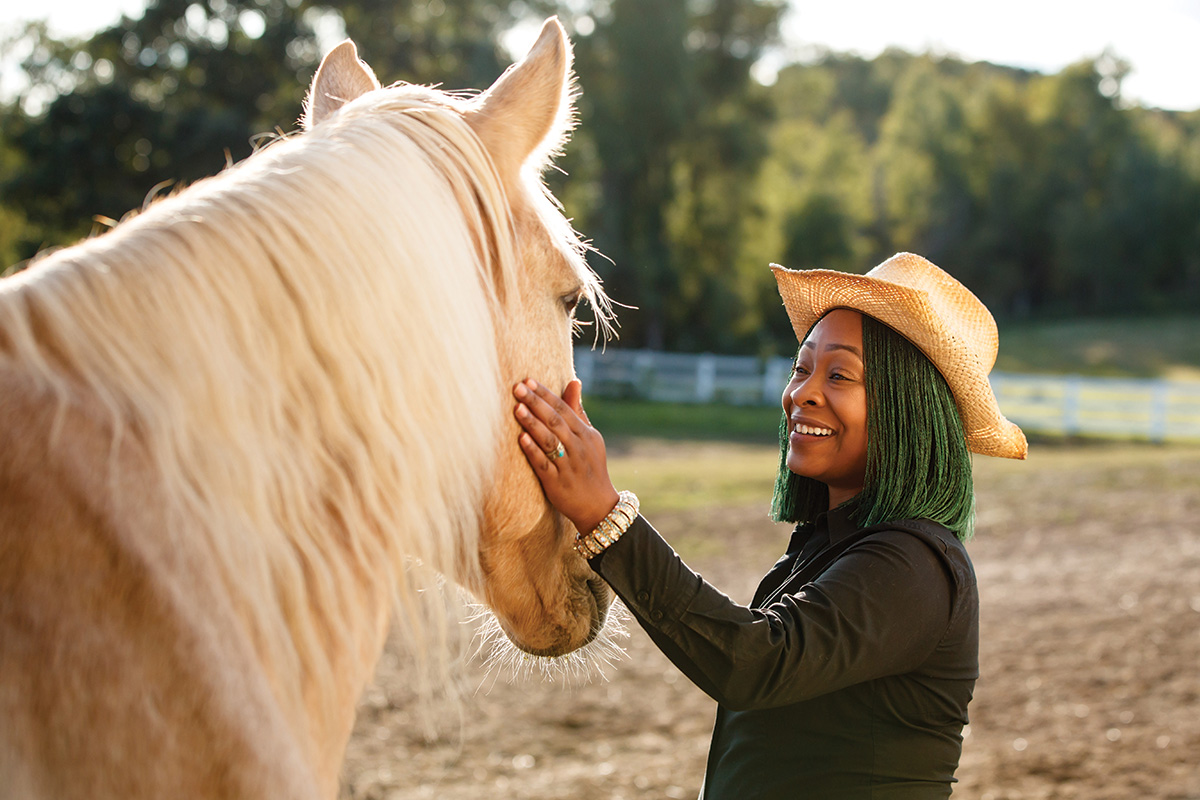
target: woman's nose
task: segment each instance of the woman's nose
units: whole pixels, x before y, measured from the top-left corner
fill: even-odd
[[[792,404],[797,406],[808,405],[818,405],[821,398],[820,392],[814,384],[811,375],[803,379],[794,381],[789,388],[789,395]]]

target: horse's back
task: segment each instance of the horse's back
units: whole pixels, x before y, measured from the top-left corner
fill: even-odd
[[[252,647],[195,538],[171,522],[152,469],[132,434],[114,440],[110,427],[85,411],[85,404],[62,404],[18,369],[0,360],[0,721],[0,798],[316,797],[313,773],[272,694]]]

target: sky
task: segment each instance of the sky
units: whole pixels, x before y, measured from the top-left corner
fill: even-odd
[[[1126,101],[1173,110],[1200,110],[1200,0],[913,0],[793,0],[784,28],[787,57],[801,58],[820,47],[872,57],[891,45],[915,52],[931,51],[1051,73],[1082,59],[1096,57],[1107,49],[1132,65],[1121,92]],[[11,9],[0,15],[0,32],[21,18],[48,18],[52,31],[60,36],[82,35],[115,22],[122,13],[137,15],[145,0],[40,0],[14,15]]]

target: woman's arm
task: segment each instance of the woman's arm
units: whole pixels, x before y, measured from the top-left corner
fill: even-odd
[[[928,658],[948,629],[952,609],[952,580],[936,553],[920,539],[902,531],[883,531],[858,543],[814,581],[761,610],[737,604],[690,569],[644,519],[639,519],[619,541],[591,563],[606,579],[665,654],[699,687],[730,710],[768,708],[803,701],[856,683],[912,671]]]
[[[797,702],[859,682],[913,670],[934,650],[949,624],[952,604],[951,578],[932,549],[912,535],[894,530],[871,536],[848,551],[815,581],[764,609],[750,609],[731,600],[689,568],[647,522],[639,517],[622,538],[589,563],[615,590],[663,652],[702,689],[730,709],[765,708]],[[617,503],[617,493],[609,478],[602,435],[591,426],[582,408],[580,383],[572,380],[561,398],[534,381],[515,386],[516,417],[524,429],[519,442],[552,503],[583,533],[592,530]],[[560,441],[567,455],[550,458]]]

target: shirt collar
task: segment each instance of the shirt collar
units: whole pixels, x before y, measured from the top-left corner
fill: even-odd
[[[789,543],[788,552],[799,551],[806,541],[812,537],[817,536],[831,544],[842,540],[846,537],[858,530],[858,526],[850,519],[850,511],[844,507],[839,507],[830,511],[817,514],[811,524],[800,524],[793,530]]]
[[[824,515],[826,519],[830,542],[835,544],[858,530],[858,526],[852,521],[850,509],[843,505],[831,510]]]

